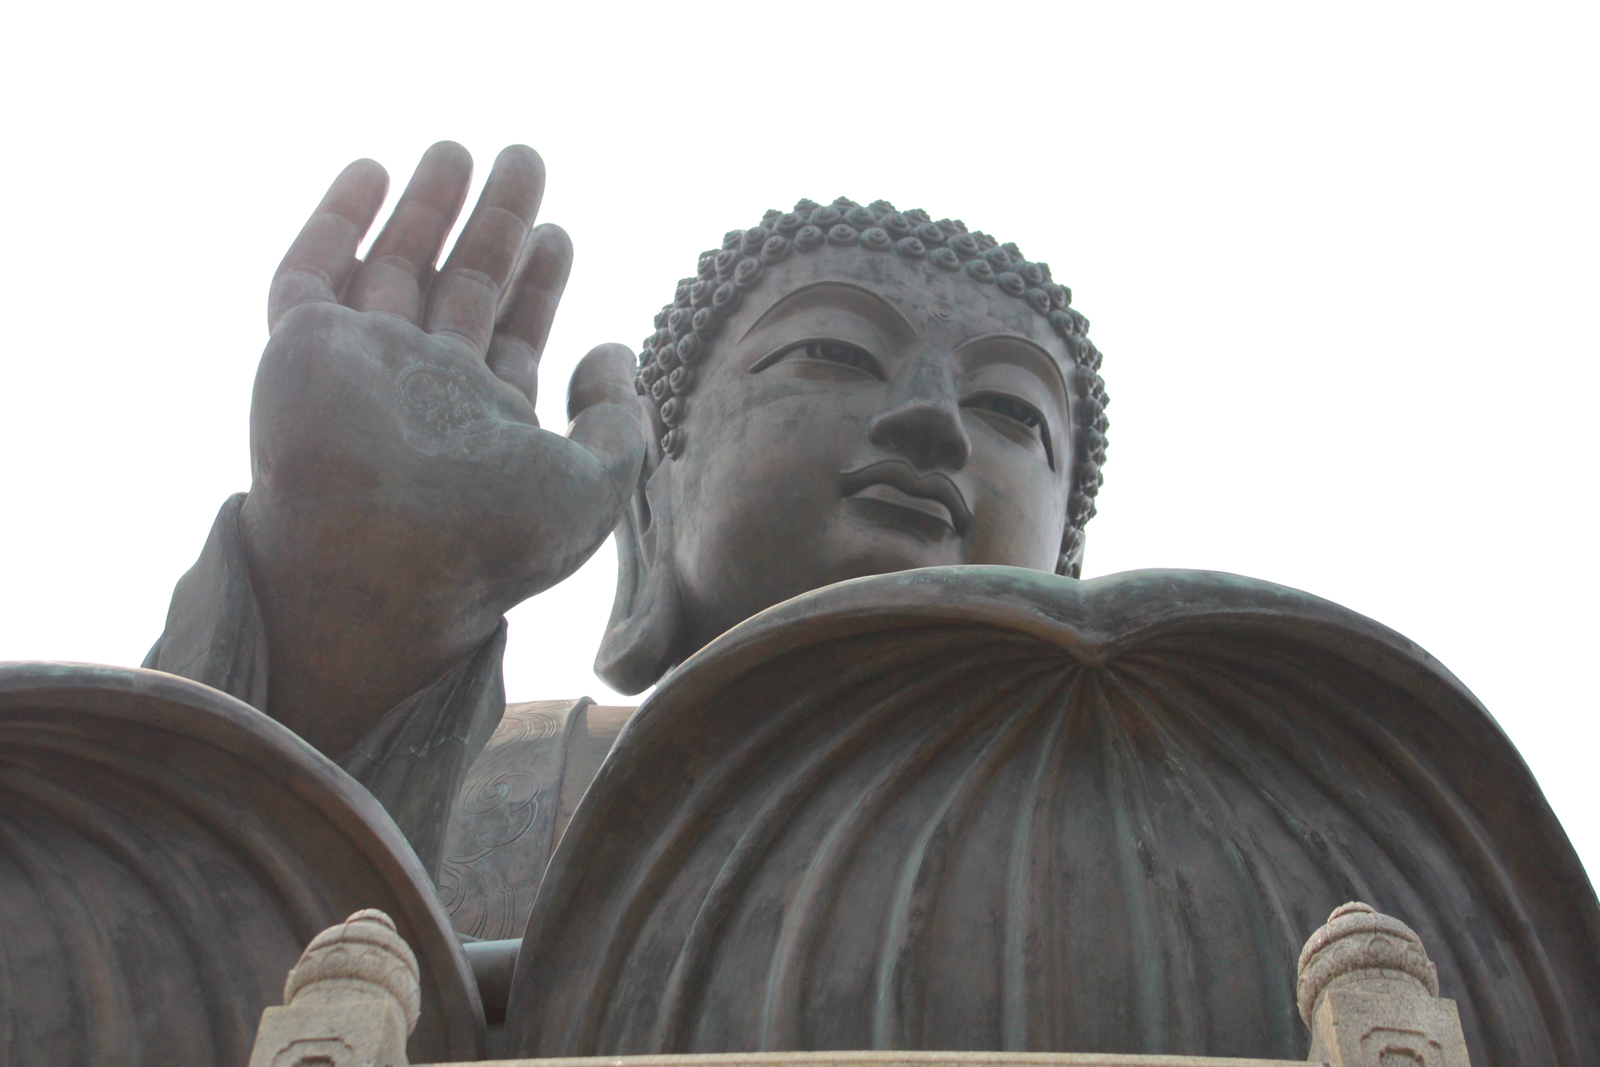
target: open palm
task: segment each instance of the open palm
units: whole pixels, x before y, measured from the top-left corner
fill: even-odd
[[[471,159],[461,146],[446,142],[430,148],[364,260],[354,256],[385,198],[387,175],[371,160],[357,161],[339,176],[286,255],[271,285],[270,336],[257,376],[251,412],[252,488],[241,516],[242,532],[269,634],[271,712],[327,752],[352,742],[377,715],[457,662],[491,634],[505,609],[570,575],[610,533],[643,462],[648,423],[632,386],[633,356],[619,344],[598,347],[578,366],[569,393],[570,437],[540,430],[534,410],[538,365],[571,262],[571,245],[559,227],[533,225],[545,178],[538,154],[520,145],[502,151],[446,263],[433,268],[469,188]]]

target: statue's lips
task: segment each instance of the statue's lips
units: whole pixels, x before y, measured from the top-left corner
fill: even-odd
[[[869,500],[926,516],[936,520],[963,536],[970,527],[973,517],[959,489],[949,477],[942,474],[919,475],[910,465],[900,461],[884,461],[844,474],[841,481],[841,494],[847,499]]]

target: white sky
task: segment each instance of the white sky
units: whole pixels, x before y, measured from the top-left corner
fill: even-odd
[[[271,269],[332,176],[358,155],[384,162],[397,190],[428,143],[450,136],[486,164],[504,143],[538,147],[551,174],[543,214],[572,233],[579,256],[544,366],[541,418],[558,427],[570,367],[598,341],[637,342],[700,250],[800,197],[877,199],[961,218],[1050,262],[1093,323],[1112,399],[1108,482],[1089,538],[1087,576],[1152,565],[1227,569],[1303,588],[1368,614],[1420,642],[1475,690],[1519,746],[1591,871],[1600,869],[1600,788],[1596,784],[1594,489],[1600,163],[1595,5],[890,3],[298,5],[32,5],[7,15],[0,74],[8,146],[0,183],[11,239],[0,282],[6,348],[0,422],[0,656],[136,663],[159,632],[173,581],[192,563],[222,498],[247,487],[246,418]],[[575,579],[514,611],[506,680],[511,699],[610,695],[589,670],[614,585],[609,545]]]

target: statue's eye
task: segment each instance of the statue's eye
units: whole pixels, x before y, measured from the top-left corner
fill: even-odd
[[[1044,421],[1041,415],[1029,405],[1013,398],[999,395],[984,395],[966,401],[965,406],[989,411],[1038,433],[1042,433]]]
[[[817,340],[802,343],[788,350],[785,354],[792,358],[800,358],[845,366],[877,379],[883,379],[884,375],[876,359],[863,348],[846,342],[827,340]]]
[[[961,401],[963,408],[975,410],[990,425],[1018,443],[1030,448],[1039,448],[1050,467],[1055,470],[1055,458],[1046,421],[1035,407],[1012,396],[1001,394],[980,394]]]

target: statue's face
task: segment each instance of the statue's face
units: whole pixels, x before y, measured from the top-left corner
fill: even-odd
[[[686,450],[669,468],[675,563],[696,648],[765,607],[823,585],[871,574],[938,565],[999,564],[1054,571],[1063,533],[1072,466],[1070,408],[1072,366],[1066,347],[1044,318],[995,287],[888,254],[825,247],[774,266],[728,320],[700,364],[684,422]]]

